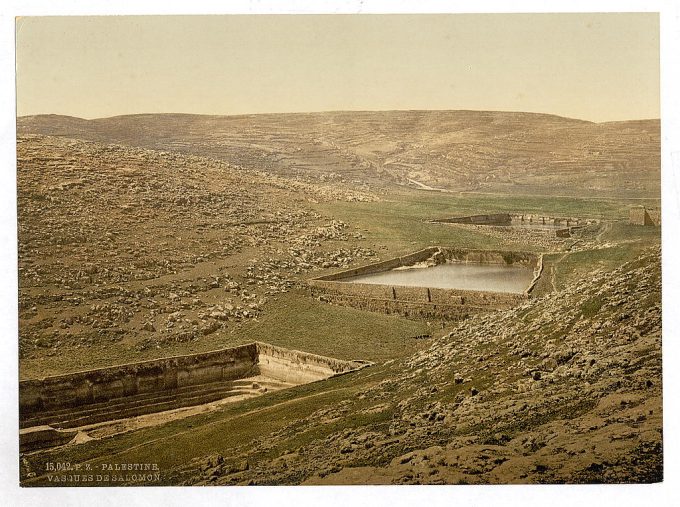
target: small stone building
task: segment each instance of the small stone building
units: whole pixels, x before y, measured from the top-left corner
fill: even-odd
[[[630,209],[629,216],[629,222],[634,225],[653,226],[661,226],[661,213],[660,209],[652,209],[641,206],[637,206]]]

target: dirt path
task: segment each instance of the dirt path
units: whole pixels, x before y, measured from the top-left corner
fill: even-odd
[[[421,190],[433,191],[440,192],[450,192],[449,190],[441,188],[432,187],[416,180],[410,179],[408,179],[408,182],[415,185]]]
[[[612,224],[609,222],[605,222],[602,227],[600,232],[597,235],[595,239],[598,242],[600,242],[603,235],[610,231],[612,228]]]
[[[210,422],[200,426],[201,429],[222,424],[245,417],[249,417],[288,405],[294,404],[308,399],[322,396],[336,392],[351,390],[356,386],[348,386],[329,390],[325,390],[300,397],[294,398],[239,414]],[[149,445],[168,440],[174,440],[179,436],[196,431],[196,426],[182,431],[174,433],[170,435],[146,441],[107,455],[106,458],[111,462],[114,457]],[[45,480],[48,474],[44,474],[24,481],[26,485],[37,483]],[[102,459],[101,455],[96,457],[82,462],[81,465],[90,464]],[[370,378],[378,373],[372,373],[366,377]]]
[[[557,269],[557,265],[565,259],[569,254],[567,251],[566,253],[562,254],[558,259],[551,264],[551,269],[550,282],[552,287],[552,291],[555,292],[557,291],[556,280]]]
[[[602,237],[612,229],[612,222],[603,222],[600,230],[594,239],[595,246],[594,249],[606,248],[631,241],[621,241],[610,244],[602,244]],[[571,252],[567,251],[552,263],[550,267],[550,281],[553,291],[557,290],[556,280],[558,264],[562,262]],[[577,241],[571,245],[568,249],[569,250],[579,242]]]

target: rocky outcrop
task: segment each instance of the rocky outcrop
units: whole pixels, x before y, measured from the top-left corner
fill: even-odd
[[[365,246],[363,236],[343,221],[321,216],[306,205],[311,195],[315,201],[376,199],[376,195],[354,190],[343,184],[293,182],[264,172],[198,156],[38,135],[19,136],[17,143],[19,302],[19,344],[22,379],[86,368],[94,361],[96,366],[111,364],[111,359],[102,358],[101,351],[117,346],[125,363],[156,356],[156,350],[172,349],[167,355],[182,353],[181,344],[191,343],[194,351],[218,349],[215,338],[259,317],[270,297],[290,291],[303,275],[326,268],[345,268],[359,261],[375,258],[375,252]]]

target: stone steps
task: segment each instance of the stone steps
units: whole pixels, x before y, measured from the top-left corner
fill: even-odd
[[[103,407],[113,407],[119,404],[125,404],[128,406],[133,406],[137,403],[151,399],[155,399],[161,396],[173,397],[188,392],[195,392],[197,388],[207,388],[211,386],[231,386],[244,381],[230,381],[221,381],[185,386],[166,391],[153,391],[127,396],[123,398],[115,398],[87,404],[77,407],[70,407],[58,409],[48,409],[43,411],[39,417],[48,415],[53,416],[57,416],[65,414],[71,414],[75,411],[82,412],[99,410]],[[33,417],[28,416],[25,419],[29,421]],[[22,414],[21,418],[24,418]]]
[[[60,429],[88,425],[111,420],[137,416],[179,408],[203,404],[234,396],[248,394],[258,394],[261,387],[269,390],[290,387],[291,384],[270,379],[264,380],[241,379],[241,380],[222,381],[190,386],[185,386],[174,390],[145,393],[72,408],[46,411],[38,415],[34,415],[20,419],[20,428],[24,428],[45,425]]]

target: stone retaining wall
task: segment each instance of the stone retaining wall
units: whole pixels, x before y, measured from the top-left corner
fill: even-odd
[[[538,266],[534,273],[534,277],[528,288],[526,289],[525,293],[527,296],[531,295],[543,272],[544,268],[544,254],[540,254],[538,261]]]
[[[238,379],[259,374],[296,384],[309,382],[364,367],[364,363],[333,359],[256,342],[242,346],[197,354],[171,357],[38,379],[24,380],[19,385],[20,417],[25,418],[41,411],[73,407],[141,394],[168,391],[182,387]]]
[[[392,258],[384,261],[374,263],[360,267],[332,274],[319,277],[313,280],[330,281],[334,281],[360,275],[366,275],[391,270],[399,267],[412,265],[426,260],[436,253],[440,249],[437,247],[429,247],[405,256]]]
[[[643,206],[637,206],[630,209],[629,214],[629,223],[636,225],[651,226],[661,226],[661,213],[659,209],[647,208]]]
[[[475,291],[469,290],[402,286],[358,283],[333,282],[317,280],[311,280],[309,284],[313,296],[332,295],[341,295],[349,297],[355,297],[406,302],[429,303],[447,305],[488,306],[498,307],[505,304],[514,304],[519,300],[525,299],[523,294]]]
[[[481,306],[465,304],[448,304],[392,300],[335,294],[325,294],[320,297],[322,301],[367,311],[371,311],[390,315],[394,314],[408,318],[442,320],[458,320],[463,319],[473,314],[491,311],[504,308],[510,308],[527,299],[524,295],[516,295],[516,300],[490,305]]]
[[[286,349],[258,342],[258,361],[256,367],[257,372],[263,376],[295,384],[303,384],[357,370],[369,363],[362,361],[345,361],[300,351]]]
[[[323,301],[359,309],[414,318],[453,320],[463,318],[474,313],[509,308],[520,303],[529,297],[529,288],[534,286],[542,270],[542,258],[533,253],[495,250],[473,250],[448,247],[429,247],[409,255],[395,258],[372,264],[319,277],[308,281],[311,294]],[[386,271],[427,261],[436,264],[447,262],[467,262],[489,264],[516,264],[535,268],[535,275],[530,287],[522,294],[495,292],[372,284],[342,282],[347,278]]]
[[[507,213],[502,213],[500,214],[487,214],[473,215],[460,217],[446,218],[434,220],[434,222],[441,223],[458,223],[465,224],[488,225],[509,225],[511,222],[511,215]]]
[[[566,228],[574,226],[581,226],[597,222],[599,220],[574,217],[556,216],[549,216],[531,213],[499,213],[497,214],[484,214],[447,218],[435,219],[430,222],[435,223],[450,223],[480,225],[489,225],[506,226],[518,224],[527,224],[550,225],[563,226]]]
[[[511,214],[511,224],[528,224],[552,225],[569,227],[578,226],[582,226],[599,222],[595,219],[561,216],[551,216],[536,214],[524,213],[526,214]]]

